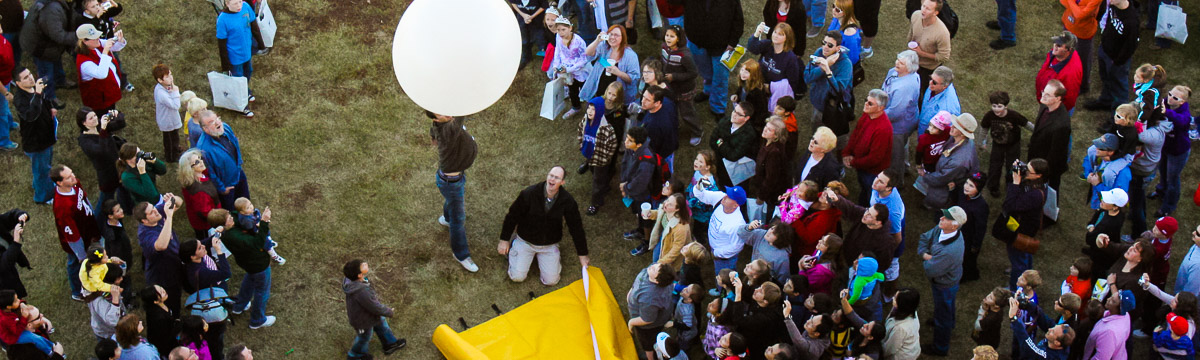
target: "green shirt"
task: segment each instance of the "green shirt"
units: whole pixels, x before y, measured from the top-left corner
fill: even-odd
[[[263,221],[259,225],[259,230],[257,234],[251,233],[238,228],[226,230],[222,236],[223,243],[234,255],[234,259],[239,266],[249,274],[255,274],[266,270],[270,265],[271,259],[268,253],[264,249],[265,242],[267,237],[270,232],[270,222]]]
[[[160,194],[156,187],[156,180],[157,176],[166,174],[167,170],[166,163],[161,160],[157,159],[155,161],[146,163],[146,173],[140,175],[136,168],[129,168],[124,171],[121,176],[121,183],[124,188],[129,191],[134,203],[147,202],[153,205],[159,201]]]

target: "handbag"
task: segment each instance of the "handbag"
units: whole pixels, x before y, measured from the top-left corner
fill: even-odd
[[[212,93],[213,102],[213,106],[240,112],[244,111],[247,107],[249,103],[249,95],[248,82],[247,78],[231,76],[221,72],[214,72],[207,73]]]
[[[200,290],[188,296],[185,302],[185,307],[191,315],[200,316],[208,323],[214,323],[221,322],[228,319],[228,312],[225,306],[225,301],[228,297],[226,291],[222,288],[215,286]]]
[[[829,83],[829,88],[824,101],[821,121],[823,125],[829,127],[838,136],[849,134],[850,130],[849,124],[854,118],[854,101],[852,92],[838,88],[831,78],[825,78]]]
[[[540,117],[550,120],[555,120],[559,114],[566,110],[566,99],[567,93],[561,78],[556,78],[546,83],[544,91],[540,113]]]
[[[1168,39],[1180,44],[1184,44],[1188,36],[1187,25],[1187,15],[1180,6],[1163,3],[1159,5],[1158,12],[1157,23],[1154,37]]]
[[[259,3],[258,16],[256,21],[258,24],[263,43],[262,46],[265,48],[269,48],[273,47],[273,43],[277,30],[277,25],[273,16],[273,14],[268,5],[267,0],[260,0]]]
[[[1014,240],[1011,245],[1015,249],[1032,255],[1037,253],[1040,248],[1040,240],[1034,237],[1028,235],[1022,234],[1018,232]],[[1041,229],[1042,223],[1041,217],[1039,217],[1039,233]],[[1044,193],[1044,200],[1046,199]]]

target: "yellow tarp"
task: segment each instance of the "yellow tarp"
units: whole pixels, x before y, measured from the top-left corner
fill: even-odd
[[[444,324],[435,329],[432,340],[448,360],[470,359],[593,359],[598,352],[600,359],[637,359],[636,349],[620,309],[600,269],[588,266],[586,277],[563,288],[537,298],[517,308],[458,334]],[[585,295],[584,280],[589,282],[589,297]],[[595,349],[593,345],[592,329],[595,334]]]

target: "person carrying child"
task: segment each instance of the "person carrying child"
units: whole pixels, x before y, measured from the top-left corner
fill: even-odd
[[[240,197],[235,200],[234,207],[238,211],[236,225],[240,228],[251,234],[257,234],[259,231],[259,226],[262,220],[262,214],[253,204],[248,198]],[[278,244],[273,239],[268,230],[263,250],[267,252],[274,261],[282,266],[287,260],[278,255],[275,248]]]

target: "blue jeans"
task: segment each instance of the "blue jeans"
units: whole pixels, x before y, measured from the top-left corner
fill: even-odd
[[[461,174],[454,178],[448,178],[439,170],[435,176],[437,186],[444,199],[443,208],[443,216],[449,224],[450,245],[455,258],[460,261],[470,258],[470,253],[465,228],[465,174]]]
[[[53,155],[53,146],[39,152],[33,153],[25,152],[31,161],[32,185],[34,192],[34,202],[39,203],[45,203],[51,201],[54,196],[54,183],[50,180],[49,173],[51,166]]]
[[[997,20],[1001,29],[1000,39],[1004,41],[1015,42],[1016,38],[1015,28],[1017,20],[1017,14],[1015,0],[996,0],[997,6]]]
[[[870,173],[864,170],[856,170],[859,183],[859,195],[857,202],[860,206],[865,206],[869,203],[872,185],[878,174]],[[887,254],[880,254],[881,256],[885,256]]]
[[[1156,191],[1161,193],[1162,197],[1162,203],[1159,211],[1165,214],[1171,214],[1175,212],[1181,193],[1181,185],[1180,181],[1181,173],[1185,166],[1190,155],[1190,151],[1180,155],[1169,155],[1164,153],[1158,167],[1160,179],[1156,187]]]
[[[1138,236],[1147,230],[1146,217],[1146,199],[1145,186],[1148,176],[1140,176],[1137,174],[1133,174],[1130,179],[1128,196],[1131,211],[1129,218],[1132,223],[1131,228],[1133,235]]]
[[[827,0],[803,0],[803,4],[807,13],[809,19],[814,27],[823,27],[825,23],[825,20]],[[807,33],[807,29],[793,29],[793,32],[797,35],[803,35]]]
[[[3,96],[0,96],[0,146],[8,146],[12,143],[10,137],[11,127],[17,124],[14,120],[7,98]]]
[[[1015,249],[1009,244],[1006,248],[1010,263],[1011,268],[1010,273],[1010,280],[1009,287],[1011,291],[1016,291],[1016,282],[1023,272],[1032,268],[1033,260],[1033,255]]]
[[[57,99],[56,94],[56,87],[60,84],[66,81],[64,69],[61,58],[53,61],[44,60],[34,57],[34,61],[37,69],[38,76],[50,78],[43,92],[46,99]]]
[[[727,269],[736,270],[736,264],[738,259],[736,255],[733,257],[728,259],[724,259],[713,257],[714,267],[714,273],[718,273],[723,269]]]
[[[709,96],[709,103],[711,111],[720,114],[724,114],[726,110],[726,102],[728,98],[728,84],[729,70],[720,61],[721,54],[708,54],[706,50],[697,46],[693,43],[689,41],[688,46],[692,52],[700,75],[704,80],[704,87],[703,92]]]
[[[241,64],[237,64],[232,66],[231,72],[231,76],[240,77],[246,77],[248,82],[252,76],[253,72],[252,61],[248,60]]]
[[[941,352],[948,352],[953,330],[955,326],[955,306],[956,296],[959,289],[958,285],[947,287],[942,287],[935,284],[931,285],[934,304],[934,333],[933,346],[936,351]]]
[[[251,304],[250,313],[251,317],[250,322],[250,326],[259,326],[266,322],[266,307],[270,297],[271,279],[271,268],[269,267],[261,272],[253,274],[245,274],[241,284],[236,303],[234,305],[234,309],[244,309],[247,304]]]
[[[1131,90],[1129,82],[1130,66],[1130,61],[1126,60],[1123,64],[1118,64],[1114,63],[1110,56],[1101,47],[1099,52],[1099,65],[1098,72],[1102,82],[1102,91],[1098,99],[1099,102],[1110,104],[1111,108],[1115,108],[1129,99]]]
[[[77,296],[81,295],[81,290],[82,286],[80,277],[78,276],[83,261],[86,257],[86,250],[82,240],[68,243],[68,245],[74,254],[66,254],[67,260],[67,273],[69,288],[72,296]]]
[[[578,19],[575,28],[575,32],[587,43],[591,43],[599,34],[597,27],[594,9],[590,4],[588,0],[573,0],[579,10]]]
[[[373,332],[377,335],[383,345],[387,345],[392,344],[398,341],[392,332],[387,322],[386,318],[381,317],[381,322],[372,329],[359,330],[351,347],[348,353],[348,357],[357,358],[362,357],[369,354],[369,343]]]

